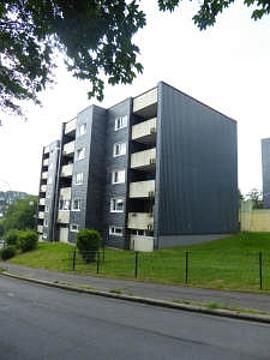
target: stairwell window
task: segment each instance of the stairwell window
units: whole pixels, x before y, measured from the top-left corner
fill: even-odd
[[[79,160],[81,160],[85,158],[85,149],[84,147],[79,149],[76,151],[76,158],[77,162]]]
[[[80,211],[80,204],[81,206],[80,202],[80,199],[74,199],[72,202],[72,210],[75,211]]]
[[[78,135],[81,136],[85,134],[86,132],[86,123],[84,123],[80,125],[78,131]]]
[[[110,207],[110,211],[113,213],[123,213],[124,209],[124,199],[122,198],[112,198],[111,200]]]
[[[116,170],[112,172],[112,184],[116,184],[125,183],[125,170]]]
[[[77,224],[71,224],[70,227],[70,231],[73,232],[78,232],[79,230],[79,225]]]
[[[116,118],[115,121],[115,131],[119,130],[123,128],[127,127],[127,122],[128,118],[126,114],[125,116],[121,116]]]
[[[126,143],[117,143],[113,145],[113,156],[116,157],[123,155],[127,154],[126,153]]]
[[[77,185],[82,185],[83,183],[83,173],[78,173],[75,175],[74,184]]]
[[[122,236],[123,234],[123,229],[122,227],[114,226],[113,225],[109,227],[109,235],[118,236]]]

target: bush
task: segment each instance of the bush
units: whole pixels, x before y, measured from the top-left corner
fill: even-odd
[[[17,245],[19,249],[23,252],[27,252],[33,250],[37,247],[38,237],[37,233],[31,230],[28,230],[24,231],[19,231],[18,234]]]
[[[14,229],[12,230],[10,230],[6,233],[5,238],[6,244],[9,246],[17,246],[18,242],[18,239],[19,231]]]
[[[81,229],[77,235],[77,246],[85,262],[89,263],[95,261],[97,251],[98,251],[101,244],[101,237],[98,231],[91,229]]]
[[[11,246],[8,246],[1,250],[1,252],[0,252],[2,260],[4,260],[4,261],[9,259],[15,256],[16,254],[16,246],[9,245]]]

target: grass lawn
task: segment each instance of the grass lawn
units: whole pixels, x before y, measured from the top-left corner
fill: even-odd
[[[188,251],[188,285],[211,288],[224,289],[259,290],[259,251],[263,253],[263,284],[264,290],[270,290],[270,233],[242,233],[222,240],[212,241],[206,243],[160,250],[152,253],[139,253],[138,279],[142,280],[175,284],[185,284],[186,276],[186,251]],[[57,243],[39,243],[37,250],[29,253],[18,255],[9,262],[13,263],[64,272],[72,271],[72,263],[70,255],[74,248],[70,245]],[[135,263],[135,252],[129,251],[106,249],[104,261],[100,268],[100,273],[105,276],[134,279]],[[77,255],[76,273],[85,274],[96,274],[96,264],[84,264],[81,258]]]

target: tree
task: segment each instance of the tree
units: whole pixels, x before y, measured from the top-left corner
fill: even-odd
[[[131,83],[138,73],[142,73],[143,67],[136,59],[140,49],[132,41],[133,35],[146,24],[146,17],[144,12],[139,8],[140,0],[127,1],[123,0],[28,0],[0,0],[0,109],[8,110],[21,114],[21,108],[18,101],[23,100],[32,100],[39,104],[38,93],[46,88],[46,84],[53,82],[53,70],[56,65],[56,51],[60,51],[64,55],[67,68],[76,78],[90,80],[91,87],[88,93],[89,98],[95,96],[102,101],[104,84],[103,75],[107,78],[110,84]],[[196,25],[202,30],[215,23],[217,15],[234,2],[234,0],[204,0],[193,18]],[[255,7],[252,13],[252,17],[255,21],[270,12],[270,4],[268,0],[243,0],[246,5]],[[157,0],[161,11],[174,11],[182,0]]]
[[[254,188],[247,194],[247,198],[248,200],[252,200],[253,206],[253,208],[257,209],[262,208],[263,208],[262,192],[255,188]]]
[[[35,219],[37,204],[37,200],[35,196],[27,196],[26,198],[18,200],[14,203],[9,206],[6,212],[3,222],[5,232],[12,229],[24,230],[27,229],[35,229],[36,223]]]

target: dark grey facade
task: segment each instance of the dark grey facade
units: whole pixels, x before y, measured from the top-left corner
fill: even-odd
[[[237,152],[237,127],[235,121],[161,81],[158,86],[134,98],[129,98],[107,109],[95,106],[91,106],[83,111],[73,120],[63,124],[58,170],[54,169],[55,179],[54,186],[54,221],[48,227],[47,239],[74,243],[79,228],[95,228],[101,232],[105,243],[109,246],[120,248],[133,248],[139,250],[150,251],[156,248],[203,241],[233,233],[238,231]],[[49,208],[53,206],[46,198]]]
[[[263,202],[264,208],[270,208],[270,138],[265,138],[267,139],[262,139],[261,143],[262,147],[262,163],[263,193]]]

